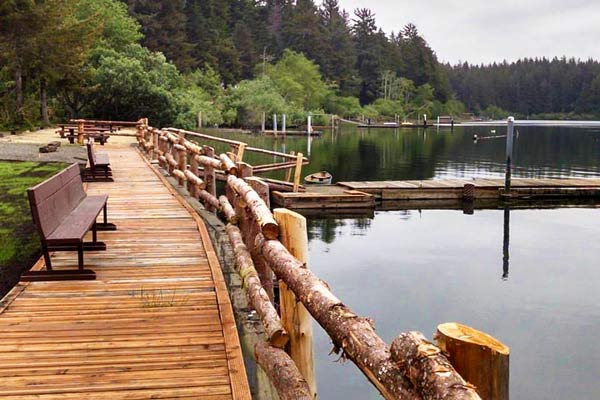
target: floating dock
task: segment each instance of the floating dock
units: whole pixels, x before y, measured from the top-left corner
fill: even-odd
[[[272,195],[275,205],[295,209],[361,209],[376,208],[387,201],[419,201],[442,200],[462,201],[465,195],[465,185],[473,185],[473,198],[479,200],[485,199],[494,200],[500,200],[504,194],[504,179],[441,179],[429,180],[342,182],[332,185],[308,185],[304,193],[289,193],[274,191]],[[600,198],[600,179],[575,178],[555,179],[537,179],[515,178],[512,182],[510,197],[517,199],[583,199]]]
[[[88,194],[108,193],[108,220],[117,224],[118,230],[113,232],[98,232],[98,239],[107,243],[107,251],[85,253],[85,265],[97,273],[96,281],[20,282],[0,303],[0,329],[2,336],[0,347],[0,399],[147,399],[152,398],[251,399],[231,305],[219,263],[202,220],[188,209],[183,201],[132,147],[118,147],[108,144],[103,149],[109,152],[115,183],[88,183]],[[77,253],[55,252],[52,257],[54,269],[77,269]],[[41,258],[33,268],[45,268]]]

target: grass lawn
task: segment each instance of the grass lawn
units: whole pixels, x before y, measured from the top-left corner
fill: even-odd
[[[67,167],[67,164],[57,163],[22,162],[0,161],[0,298],[17,283],[21,272],[28,270],[40,255],[40,242],[35,228],[33,224],[26,192],[27,188],[32,187]]]

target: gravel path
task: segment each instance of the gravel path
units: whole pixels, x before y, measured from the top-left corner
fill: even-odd
[[[61,145],[56,152],[50,153],[39,153],[39,147],[43,144],[27,143],[18,143],[0,142],[0,160],[27,161],[50,162],[81,163],[85,164],[87,161],[86,151],[84,147],[71,145]]]
[[[56,128],[49,128],[32,132],[26,132],[15,135],[5,132],[0,132],[4,135],[0,139],[0,160],[29,161],[48,162],[87,163],[87,156],[85,148],[76,144],[70,145],[66,139],[61,139],[56,133]],[[129,136],[115,135],[111,136],[110,143],[129,144],[135,143],[135,130],[124,129],[119,132]],[[53,141],[58,141],[62,145],[53,153],[39,153],[39,147],[47,144]],[[98,146],[97,150],[101,151],[101,146]]]

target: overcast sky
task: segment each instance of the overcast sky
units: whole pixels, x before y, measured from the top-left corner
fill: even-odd
[[[376,15],[377,23],[386,33],[397,32],[408,22],[414,23],[436,53],[441,61],[455,63],[462,60],[476,63],[506,60],[510,61],[525,57],[559,56],[600,59],[600,0],[378,0],[339,0],[341,6],[353,16],[353,10],[358,7],[370,8]]]

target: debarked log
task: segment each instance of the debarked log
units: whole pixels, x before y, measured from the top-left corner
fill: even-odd
[[[181,171],[177,169],[175,169],[172,171],[172,175],[177,178],[180,182],[180,183],[185,181],[187,180],[185,175],[184,172]]]
[[[227,179],[227,183],[241,198],[251,212],[259,226],[263,235],[268,239],[276,239],[279,235],[279,227],[272,214],[269,208],[256,192],[244,180],[230,174]]]
[[[215,197],[207,191],[205,190],[200,190],[198,194],[199,198],[204,201],[206,207],[206,205],[211,206],[215,209],[219,209],[220,208],[220,204],[218,198]]]
[[[222,212],[229,223],[234,224],[234,225],[238,223],[238,218],[235,212],[235,211],[229,201],[225,195],[221,195],[218,199],[219,200],[220,208],[221,212]]]
[[[208,166],[219,170],[222,168],[220,160],[210,157],[202,155],[200,155],[195,157],[195,158],[198,162],[204,166]]]
[[[260,279],[256,270],[250,253],[243,241],[241,232],[237,226],[228,223],[226,230],[233,248],[236,259],[236,269],[243,281],[243,286],[247,291],[248,297],[253,308],[257,313],[262,323],[269,341],[272,345],[279,348],[283,348],[289,340],[288,334],[283,327],[279,316],[262,285]]]
[[[186,170],[184,173],[186,180],[197,187],[199,189],[205,189],[206,185],[204,181],[189,170]]]
[[[298,370],[292,359],[282,350],[268,345],[267,343],[259,341],[255,346],[255,356],[258,363],[265,372],[267,373],[281,400],[313,400],[310,390],[307,383]]]
[[[332,340],[337,352],[342,351],[342,357],[352,360],[378,389],[386,399],[416,399],[420,398],[410,381],[405,377],[397,363],[392,360],[389,348],[375,332],[372,321],[357,315],[331,292],[326,283],[309,270],[303,267],[303,263],[293,257],[278,240],[266,240],[264,236],[259,234],[256,238],[256,244],[278,278],[284,281],[313,317],[325,330]]]
[[[221,166],[220,168],[228,174],[237,176],[238,170],[237,171],[237,166],[235,164],[227,154],[220,154],[219,158],[221,161]]]
[[[404,375],[408,377],[424,400],[481,400],[474,387],[466,382],[452,366],[449,361],[439,348],[430,342],[419,332],[409,332],[400,334],[393,342],[390,349],[392,359],[397,363]]]

